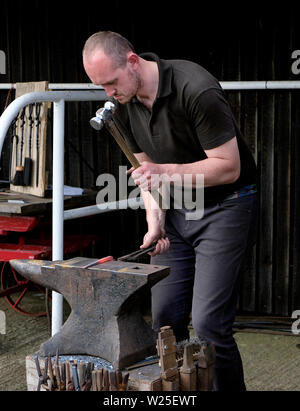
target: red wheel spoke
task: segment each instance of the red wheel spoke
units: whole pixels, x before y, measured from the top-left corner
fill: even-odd
[[[15,309],[18,305],[20,303],[27,292],[28,291],[28,287],[26,287],[22,292],[16,301],[13,305],[13,306]]]
[[[38,285],[28,280],[21,276],[12,268],[8,262],[3,262],[1,269],[0,276],[0,287],[1,291],[5,291],[10,288],[16,287],[20,286],[20,289],[11,294],[4,296],[5,299],[12,309],[23,315],[27,316],[38,317],[44,316],[48,313],[45,311],[36,313],[31,311],[31,308],[27,309],[28,304],[26,303],[26,299],[22,301],[28,291],[36,289],[41,293],[45,295],[45,291],[44,287]],[[47,300],[51,301],[51,296],[49,296]],[[19,295],[20,291],[22,293]]]

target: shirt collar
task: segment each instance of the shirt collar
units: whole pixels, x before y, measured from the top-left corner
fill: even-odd
[[[171,66],[168,62],[167,60],[163,60],[159,58],[156,54],[148,52],[140,54],[140,57],[146,60],[154,61],[157,62],[158,66],[159,74],[159,84],[158,88],[157,99],[163,97],[165,97],[171,94],[172,90],[172,85],[173,71]]]

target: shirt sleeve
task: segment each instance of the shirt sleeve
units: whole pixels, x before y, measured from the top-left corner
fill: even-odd
[[[225,143],[236,136],[236,131],[234,125],[232,112],[225,98],[221,89],[211,88],[204,91],[198,96],[194,100],[192,105],[191,116],[199,141],[203,149],[207,150],[215,148]]]

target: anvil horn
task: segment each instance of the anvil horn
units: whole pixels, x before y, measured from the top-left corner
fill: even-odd
[[[46,266],[49,268],[53,267],[53,269],[55,268],[52,261],[36,260],[10,260],[10,264],[14,269],[16,271],[29,280],[44,287],[52,289],[57,291],[55,283],[55,279],[51,276],[46,276],[42,271],[42,267]]]

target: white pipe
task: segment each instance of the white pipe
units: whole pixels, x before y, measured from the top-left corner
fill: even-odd
[[[300,81],[267,81],[266,84],[266,88],[269,89],[275,90],[280,89],[285,89],[289,90],[294,89],[300,89]]]
[[[233,82],[227,81],[229,82],[220,82],[221,85],[224,90],[262,90],[266,89],[266,84],[269,82],[263,81],[250,81],[252,82],[244,81],[231,81]],[[300,81],[299,83],[299,88],[300,86]]]
[[[91,83],[49,83],[48,86],[49,90],[103,90],[103,86],[98,86]],[[12,88],[14,89],[16,88],[16,84],[12,83],[0,83],[0,90],[8,90]]]
[[[48,86],[50,90],[104,90],[102,86],[98,86],[91,83],[50,83]]]
[[[14,100],[7,108],[3,113],[0,118],[0,156],[1,156],[3,144],[8,130],[12,122],[17,116],[20,110],[26,106],[33,103],[38,102],[53,102],[62,100],[69,101],[100,101],[105,100],[107,96],[104,90],[90,90],[88,91],[56,91],[34,92],[26,94]]]
[[[300,81],[295,80],[291,80],[269,81],[224,81],[220,83],[223,88],[227,90],[267,90],[300,89]],[[103,90],[103,86],[97,86],[91,83],[49,83],[49,89],[52,90]],[[13,83],[0,83],[0,90],[8,90],[17,86]]]
[[[56,170],[53,174],[53,193],[52,216],[52,261],[63,260],[64,256],[63,255],[64,246],[63,242],[64,238],[64,226],[63,222],[64,206],[64,133],[65,111],[65,103],[63,99],[57,102],[54,102],[53,113],[53,170]],[[63,323],[63,296],[59,293],[52,291],[52,336],[59,331]]]
[[[76,209],[72,209],[64,211],[64,221],[69,220],[100,214],[113,211],[118,211],[116,210],[131,208],[136,209],[143,206],[143,201],[141,197],[136,197],[136,198],[120,200],[120,201],[96,205],[78,208]]]

